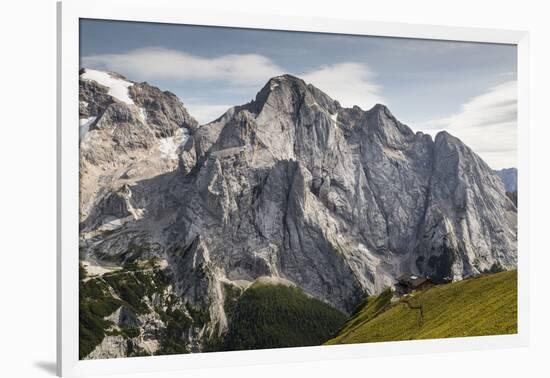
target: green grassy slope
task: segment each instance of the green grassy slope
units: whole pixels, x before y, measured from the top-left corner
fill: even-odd
[[[517,333],[517,271],[514,270],[470,279],[446,285],[439,285],[392,303],[389,290],[376,297],[369,298],[363,306],[340,330],[337,335],[325,344],[341,344],[456,337],[507,334]]]
[[[308,297],[298,288],[281,285],[273,285],[255,284],[246,290],[238,300],[232,313],[229,329],[220,350],[231,350],[254,349],[319,345],[329,338],[341,327],[345,320],[345,315],[339,311],[316,299]]]

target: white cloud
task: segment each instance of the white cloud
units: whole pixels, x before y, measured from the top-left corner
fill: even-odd
[[[209,58],[201,57],[176,50],[160,48],[142,48],[123,53],[93,55],[82,57],[81,66],[121,73],[132,80],[141,81],[169,80],[184,81],[217,81],[226,82],[225,86],[238,90],[257,91],[272,77],[285,73],[284,69],[280,67],[267,57],[256,54],[232,54]],[[373,82],[373,73],[366,64],[360,63],[348,62],[326,66],[304,73],[295,73],[300,77],[319,88],[346,107],[357,105],[368,110],[377,103],[388,103],[380,94],[380,87]],[[212,121],[230,107],[213,103],[191,103],[187,100],[186,104],[192,115],[202,123]]]
[[[425,131],[434,135],[441,130],[446,130],[459,138],[480,155],[492,168],[497,169],[513,166],[517,166],[517,82],[513,80],[493,87],[487,92],[473,98],[463,105],[460,112],[445,118],[427,121],[416,125],[416,129]]]
[[[378,103],[383,103],[387,105],[387,101],[380,94],[380,87],[373,82],[373,73],[366,64],[360,63],[349,62],[347,63],[341,63],[328,66],[324,66],[319,69],[300,75],[305,81],[310,83],[322,90],[334,99],[339,101],[343,107],[350,107],[357,105],[366,110]]]
[[[267,57],[256,54],[236,54],[224,55],[214,58],[205,58],[175,50],[159,48],[142,48],[119,54],[106,54],[86,56],[82,58],[82,66],[118,72],[134,80],[207,80],[211,81],[218,80],[226,81],[236,85],[245,86],[261,86],[271,77],[284,73],[282,69]]]
[[[249,87],[258,90],[272,77],[285,73],[284,69],[280,67],[267,57],[257,54],[232,54],[209,58],[202,57],[175,50],[160,48],[142,48],[119,54],[103,54],[86,56],[82,58],[81,66],[117,72],[122,74],[133,80],[153,81],[157,80],[224,81],[235,87]],[[373,83],[372,79],[374,75],[367,65],[362,63],[347,62],[327,66],[305,73],[296,73],[303,79],[319,88],[338,101],[344,106],[350,107],[357,105],[367,109],[380,102],[386,103],[385,99],[379,94],[381,88]]]
[[[205,124],[211,122],[219,117],[232,107],[232,105],[205,104],[186,103],[185,106],[191,115],[201,124]]]
[[[223,88],[229,88],[237,90],[257,91],[272,77],[285,73],[284,69],[280,67],[267,57],[257,54],[229,54],[211,58],[206,58],[176,50],[157,48],[142,48],[119,54],[106,54],[86,56],[82,58],[82,66],[118,72],[133,80],[217,81],[225,83]],[[493,168],[516,166],[517,134],[517,106],[516,81],[512,80],[492,88],[487,92],[473,98],[462,106],[461,111],[448,117],[428,121],[417,125],[416,129],[424,130],[433,134],[441,130],[447,130],[461,139],[478,153]],[[357,105],[367,110],[377,103],[389,104],[381,94],[381,87],[376,84],[373,73],[367,64],[354,62],[345,62],[336,64],[323,66],[315,70],[295,73],[300,77],[319,88],[346,107]],[[215,103],[215,101],[202,103],[186,101],[186,106],[194,117],[201,123],[208,123],[221,115],[231,106]]]

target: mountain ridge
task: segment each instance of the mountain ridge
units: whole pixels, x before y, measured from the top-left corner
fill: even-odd
[[[460,279],[482,272],[497,263],[504,268],[515,268],[517,256],[516,208],[504,193],[504,188],[487,164],[460,140],[443,131],[434,139],[399,122],[384,105],[376,105],[366,112],[358,107],[345,108],[320,90],[298,78],[284,74],[269,80],[251,103],[233,107],[213,122],[198,126],[180,101],[142,82],[129,86],[129,96],[139,107],[109,97],[109,90],[81,77],[81,118],[97,117],[94,123],[81,141],[81,182],[86,195],[81,198],[81,260],[92,259],[119,264],[156,257],[166,259],[176,295],[185,303],[209,313],[210,322],[185,336],[199,346],[212,335],[222,336],[230,323],[223,305],[227,292],[226,286],[237,287],[243,282],[252,282],[263,275],[287,279],[309,295],[349,314],[365,293],[378,294],[404,272],[421,274],[438,279]]]

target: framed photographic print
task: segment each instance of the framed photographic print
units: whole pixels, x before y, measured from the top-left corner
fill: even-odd
[[[518,346],[527,344],[528,255],[527,32],[377,23],[345,20],[220,13],[179,8],[166,2],[120,1],[102,5],[85,1],[59,4],[59,113],[58,374],[68,375],[134,372],[351,357]]]

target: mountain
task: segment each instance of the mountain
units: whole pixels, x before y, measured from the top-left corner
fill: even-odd
[[[496,267],[514,269],[517,259],[517,209],[506,195],[502,182],[484,161],[460,140],[443,131],[433,138],[399,122],[383,104],[366,111],[358,107],[346,108],[315,87],[294,76],[284,75],[270,79],[252,102],[231,108],[214,122],[199,126],[175,95],[143,83],[135,83],[117,74],[83,69],[80,76],[81,159],[80,164],[80,257],[113,294],[119,292],[103,276],[102,266],[126,267],[154,259],[162,261],[160,269],[170,282],[154,298],[170,301],[170,307],[158,309],[152,294],[142,293],[137,307],[123,299],[124,307],[134,314],[141,336],[132,338],[133,347],[150,354],[187,351],[198,353],[226,336],[232,320],[226,305],[228,298],[241,295],[266,277],[291,283],[304,293],[348,315],[365,294],[378,295],[404,272],[430,276],[434,281],[459,280]],[[168,311],[180,311],[187,325],[179,331],[179,348],[166,349],[167,341],[154,335],[169,326],[163,319]],[[120,319],[103,326],[104,339],[88,357],[112,356],[113,331],[120,333]],[[133,275],[142,271],[124,267]]]
[[[407,297],[393,299],[391,291],[387,290],[378,296],[369,298],[365,304],[352,316],[333,338],[325,343],[329,345],[342,344],[457,337],[512,334],[517,333],[517,271],[513,270],[469,279],[459,282],[434,287]]]
[[[517,169],[515,168],[503,168],[505,169],[497,170],[496,169],[495,174],[500,177],[504,184],[504,185],[506,192],[511,192],[509,193],[517,192]]]

